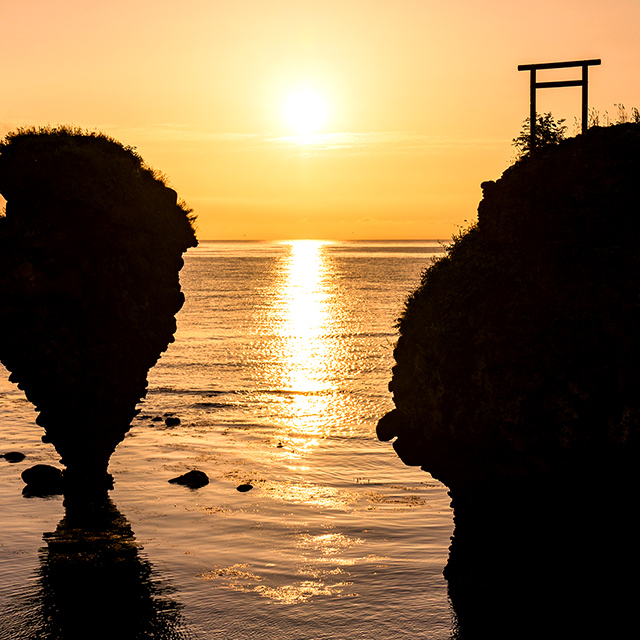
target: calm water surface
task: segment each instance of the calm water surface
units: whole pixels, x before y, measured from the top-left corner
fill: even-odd
[[[393,406],[387,387],[393,362],[394,325],[408,293],[417,285],[421,272],[442,249],[438,242],[338,242],[294,241],[278,243],[204,243],[187,253],[181,279],[187,302],[179,315],[176,339],[149,375],[149,393],[127,437],[112,456],[114,524],[108,528],[110,552],[127,567],[145,602],[140,625],[156,629],[143,637],[320,640],[420,638],[450,639],[453,622],[442,573],[453,526],[445,488],[421,470],[403,466],[389,445],[375,440],[375,422]],[[0,451],[20,450],[29,456],[19,465],[0,461],[0,638],[52,637],[57,615],[52,603],[63,588],[60,546],[51,541],[76,535],[64,518],[62,499],[22,498],[21,470],[38,462],[59,465],[54,448],[41,442],[33,408],[0,368]],[[193,467],[208,473],[211,483],[197,492],[166,482]],[[97,561],[88,578],[104,583],[111,579]],[[179,416],[181,425],[169,428],[154,417]],[[245,494],[235,489],[242,482],[255,487]],[[105,601],[104,617],[116,615]]]

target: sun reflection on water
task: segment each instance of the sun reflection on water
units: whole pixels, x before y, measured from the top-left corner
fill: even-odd
[[[358,565],[371,565],[380,566],[380,562],[389,559],[373,555],[362,556],[355,551],[359,546],[365,544],[365,540],[333,531],[312,534],[304,532],[296,534],[290,550],[290,557],[297,566],[293,574],[271,571],[279,565],[272,563],[266,564],[261,567],[245,563],[215,568],[196,575],[202,581],[217,581],[223,588],[246,593],[252,592],[281,604],[292,605],[300,604],[317,597],[352,598],[359,596],[353,590],[354,583],[351,579],[351,570]]]
[[[286,263],[283,281],[280,289],[281,319],[277,328],[282,352],[281,368],[277,373],[279,387],[288,393],[286,407],[281,417],[287,426],[294,427],[304,438],[296,438],[292,432],[296,447],[313,448],[320,443],[314,436],[322,436],[325,415],[330,403],[334,385],[331,374],[333,363],[328,336],[331,332],[330,295],[328,291],[328,280],[330,276],[323,252],[324,242],[307,240],[291,241],[290,254]]]
[[[292,243],[290,256],[287,265],[287,279],[282,292],[282,297],[285,304],[285,317],[280,329],[281,336],[284,340],[288,363],[283,382],[287,383],[288,388],[298,393],[311,394],[328,389],[327,372],[327,346],[323,338],[328,324],[327,293],[324,286],[326,268],[321,250],[324,243],[313,241],[297,241]]]
[[[360,327],[353,318],[345,293],[341,288],[343,273],[341,264],[336,258],[336,242],[309,240],[294,240],[280,243],[278,260],[273,268],[261,293],[263,304],[256,306],[254,314],[255,326],[260,328],[252,343],[253,351],[247,354],[247,370],[257,384],[256,395],[261,401],[254,411],[262,419],[267,419],[270,428],[275,426],[280,455],[299,461],[326,443],[328,437],[347,437],[361,433],[363,416],[360,384],[362,367],[369,366],[370,345],[358,335]]]

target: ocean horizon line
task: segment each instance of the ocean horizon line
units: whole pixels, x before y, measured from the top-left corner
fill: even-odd
[[[240,243],[283,243],[305,241],[332,243],[348,242],[353,243],[377,242],[394,243],[414,243],[437,242],[447,242],[451,240],[450,238],[373,238],[344,239],[311,237],[306,237],[302,238],[284,238],[262,239],[258,238],[250,239],[242,238],[216,239],[206,238],[197,240],[201,243],[225,243],[229,242]]]

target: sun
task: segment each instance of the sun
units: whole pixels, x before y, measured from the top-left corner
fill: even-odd
[[[322,96],[310,89],[301,89],[290,95],[284,106],[285,117],[289,125],[300,135],[305,135],[313,133],[317,131],[321,128],[325,121],[327,113],[326,104]]]

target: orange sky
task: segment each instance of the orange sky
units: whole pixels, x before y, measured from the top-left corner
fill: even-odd
[[[149,164],[167,175],[170,183],[197,213],[200,239],[353,238],[445,238],[475,219],[481,181],[497,178],[513,159],[512,141],[528,113],[528,73],[517,72],[517,64],[601,57],[603,66],[590,68],[590,105],[613,116],[616,103],[640,107],[640,3],[636,0],[519,2],[515,0],[160,0],[0,0],[2,35],[0,42],[0,135],[21,125],[66,123],[103,131],[136,148]],[[327,104],[325,125],[313,136],[298,138],[283,114],[290,93],[301,87],[312,88]],[[579,88],[539,91],[538,109],[566,118],[571,134],[580,109]]]

